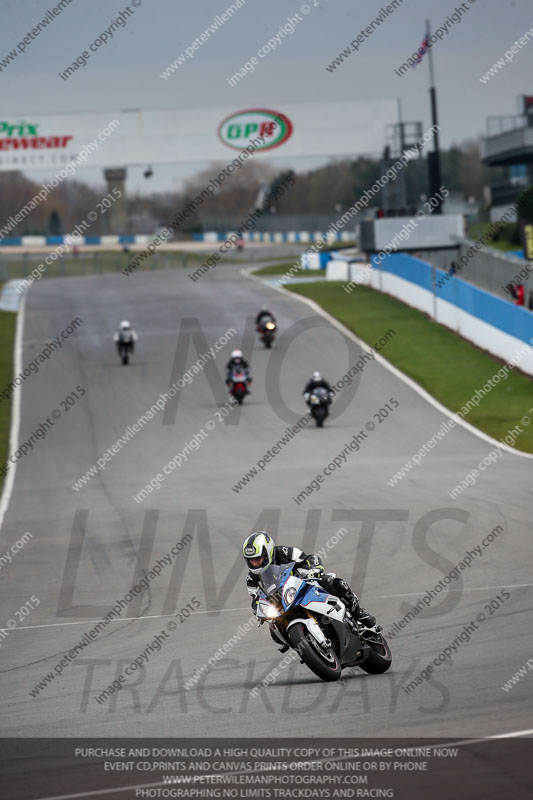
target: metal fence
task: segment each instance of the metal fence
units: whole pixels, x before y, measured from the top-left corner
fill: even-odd
[[[39,275],[43,278],[100,274],[119,271],[125,268],[135,255],[135,252],[108,251],[102,252],[96,251],[92,252],[80,251],[78,255],[67,253],[57,256],[49,265],[45,261],[49,253],[22,252],[0,253],[0,281],[26,278],[34,271],[34,279]],[[140,269],[162,269],[174,266],[187,266],[187,254],[180,254],[165,252],[156,252],[152,258],[148,259]]]
[[[485,247],[467,255],[470,248],[474,246],[475,242],[468,239],[460,239],[456,248],[443,250],[431,250],[417,251],[417,256],[438,268],[448,271],[452,266],[452,262],[456,263],[458,270],[457,275],[466,281],[471,283],[496,295],[509,300],[510,296],[505,287],[511,282],[524,284],[526,299],[526,305],[529,291],[533,291],[533,280],[529,280],[529,273],[526,268],[529,262],[521,258]],[[463,266],[460,265],[463,257]]]
[[[310,212],[265,214],[256,221],[254,232],[283,232],[298,231],[321,232],[326,231],[331,224],[338,222],[347,209],[341,211],[321,212]],[[243,222],[242,215],[211,216],[205,215],[202,219],[202,227],[204,231],[231,231],[241,229]],[[363,218],[364,214],[357,214],[352,217],[344,229],[352,233],[354,240],[357,223]]]

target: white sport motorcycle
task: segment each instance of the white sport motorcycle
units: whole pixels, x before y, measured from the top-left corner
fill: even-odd
[[[296,562],[283,565],[271,565],[260,576],[257,610],[257,617],[260,624],[269,623],[272,638],[281,645],[281,653],[293,648],[309,669],[324,681],[335,681],[339,679],[343,668],[356,666],[370,674],[386,673],[392,662],[392,654],[379,626],[369,629],[353,619],[343,602],[337,597],[328,593],[314,580],[304,580],[292,574]]]

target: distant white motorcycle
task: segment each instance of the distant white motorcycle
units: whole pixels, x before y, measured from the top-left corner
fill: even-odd
[[[132,329],[130,323],[126,321],[120,322],[119,330],[114,335],[114,339],[116,343],[118,352],[123,365],[128,365],[130,357],[133,353],[137,336],[136,332]]]

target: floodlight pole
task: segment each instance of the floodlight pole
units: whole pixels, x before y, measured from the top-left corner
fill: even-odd
[[[430,196],[437,204],[433,209],[432,213],[437,214],[442,214],[442,200],[440,195],[441,181],[441,172],[437,104],[434,71],[432,48],[428,46],[429,61],[430,83],[431,116],[434,133],[433,135],[434,147],[433,151],[428,152],[428,167],[429,189]],[[426,20],[427,37],[426,41],[430,39],[430,20]]]

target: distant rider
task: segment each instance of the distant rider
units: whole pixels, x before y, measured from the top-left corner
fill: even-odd
[[[250,367],[248,362],[244,358],[241,350],[236,349],[232,351],[230,359],[227,364],[225,369],[226,371],[226,383],[229,387],[231,383],[231,378],[232,374],[235,369],[241,369],[246,375],[248,383],[252,383],[252,379],[250,375]]]
[[[257,315],[255,320],[256,328],[259,329],[263,319],[266,318],[271,318],[274,323],[276,321],[274,316],[264,305]]]
[[[245,539],[243,546],[243,554],[249,570],[246,581],[248,593],[252,598],[252,609],[256,614],[258,587],[261,574],[272,564],[278,565],[296,562],[294,570],[299,578],[306,579],[314,579],[325,591],[336,596],[341,599],[354,619],[361,623],[368,628],[373,628],[376,624],[376,618],[360,606],[358,597],[350,588],[347,582],[339,578],[324,574],[324,567],[319,556],[314,554],[307,555],[297,547],[277,546],[272,538],[266,531],[256,531]]]
[[[313,390],[319,387],[326,389],[329,395],[330,399],[335,395],[328,381],[317,371],[315,371],[302,392],[307,403]]]
[[[120,322],[118,330],[114,335],[114,339],[116,343],[119,354],[121,346],[125,343],[130,345],[132,354],[133,354],[136,342],[138,337],[135,331],[133,330],[129,321],[125,320]]]

